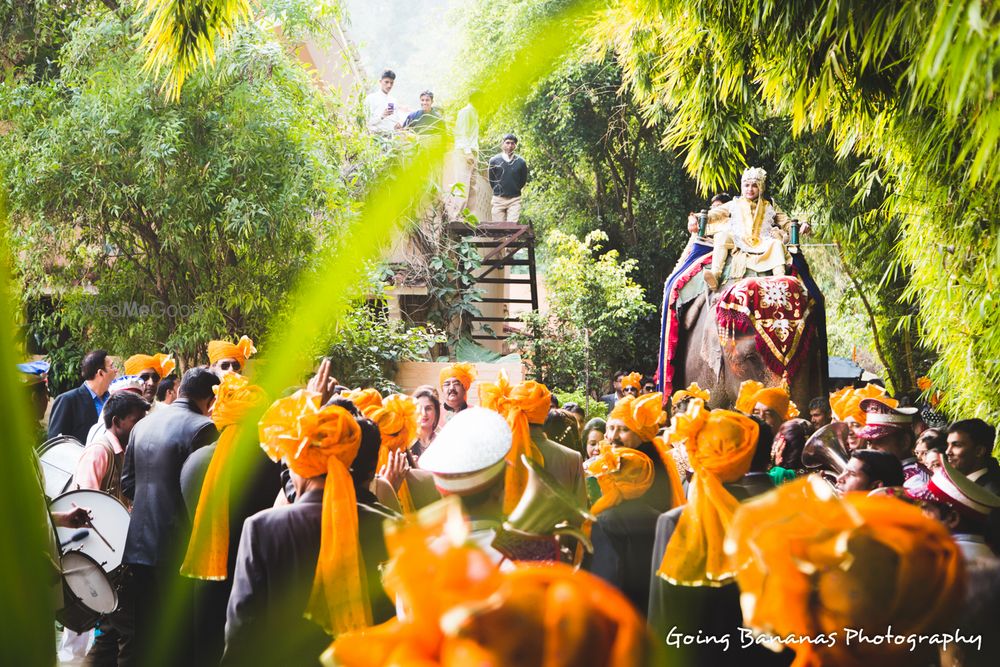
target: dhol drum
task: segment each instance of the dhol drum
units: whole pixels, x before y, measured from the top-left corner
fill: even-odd
[[[44,493],[49,498],[55,498],[67,491],[72,481],[75,469],[84,451],[84,445],[70,436],[60,435],[48,440],[39,447],[38,453],[42,468],[44,480]]]
[[[101,617],[114,611],[118,605],[117,591],[108,576],[102,568],[94,559],[79,551],[66,551],[61,558],[63,582],[63,608],[56,613],[56,619],[66,627],[76,632],[81,633],[93,628]]]
[[[57,532],[62,552],[79,551],[96,561],[114,580],[121,563],[130,520],[129,512],[122,503],[112,496],[103,492],[90,490],[76,490],[62,494],[50,503],[50,511],[72,511],[73,505],[89,509],[92,517],[91,524],[82,529],[77,529],[58,527]]]

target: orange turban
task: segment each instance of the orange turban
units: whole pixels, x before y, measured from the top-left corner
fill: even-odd
[[[608,416],[609,421],[613,419],[622,421],[628,429],[640,437],[643,442],[651,442],[659,455],[668,476],[672,498],[671,499],[671,508],[685,504],[682,482],[674,457],[670,452],[671,446],[657,435],[661,425],[665,423],[666,417],[662,403],[662,393],[654,392],[637,397],[627,395],[622,397]]]
[[[351,400],[359,411],[366,417],[371,418],[372,413],[383,406],[382,396],[378,390],[373,388],[357,389],[346,392],[343,394],[347,399]]]
[[[308,390],[299,390],[290,396],[274,401],[259,422],[260,444],[274,461],[285,458],[290,469],[306,479],[326,474],[323,498],[321,544],[312,591],[305,615],[333,635],[372,625],[372,618],[364,566],[358,543],[358,523],[355,491],[349,468],[358,453],[361,441],[361,429],[356,419],[342,407],[334,405],[322,407],[322,394]]]
[[[137,375],[143,370],[149,368],[153,368],[161,378],[168,376],[176,367],[176,361],[168,354],[158,353],[154,355],[137,354],[130,357],[124,362],[124,367],[125,375]]]
[[[711,395],[709,390],[700,388],[697,382],[693,382],[687,388],[676,391],[672,396],[671,401],[672,406],[676,406],[683,400],[691,398],[699,398],[707,404]]]
[[[786,421],[800,415],[797,406],[791,400],[787,389],[779,387],[765,387],[762,383],[752,380],[746,380],[741,384],[735,407],[737,411],[750,415],[758,403],[762,404],[777,414],[782,421]]]
[[[381,442],[378,459],[378,469],[386,464],[390,451],[406,451],[416,438],[417,425],[416,404],[409,396],[398,394],[385,398],[382,406],[374,408],[368,417],[379,427]],[[414,504],[405,479],[400,488],[399,498],[404,512],[414,512]]]
[[[245,366],[247,359],[257,352],[252,340],[246,336],[242,336],[235,345],[226,341],[216,340],[210,341],[207,347],[210,364],[214,364],[222,359],[232,358],[240,362],[241,367]]]
[[[795,667],[886,665],[911,664],[915,659],[907,644],[843,642],[844,628],[863,629],[872,634],[883,634],[890,623],[895,636],[932,633],[955,614],[964,597],[964,559],[944,525],[923,515],[918,508],[891,497],[850,493],[840,499],[828,484],[815,475],[790,482],[741,506],[735,515],[725,548],[740,565],[738,577],[746,625],[782,637],[789,635],[813,637],[838,632],[836,645],[826,646],[804,642],[791,645],[796,653]]]
[[[674,416],[667,436],[673,442],[684,441],[694,475],[691,482],[688,500],[665,552],[658,574],[672,583],[690,586],[723,586],[735,576],[735,570],[724,551],[724,539],[739,502],[722,484],[740,480],[748,471],[757,443],[759,432],[758,424],[744,415],[726,410],[706,410],[701,399],[693,399],[686,412]]]
[[[505,475],[504,514],[511,512],[519,501],[527,484],[528,470],[521,461],[521,454],[544,466],[544,457],[531,438],[530,424],[544,424],[551,405],[551,393],[544,385],[534,381],[525,381],[512,388],[505,371],[501,370],[497,383],[482,383],[479,390],[481,406],[496,411],[507,420],[513,433],[512,446],[506,457],[508,464]]]
[[[623,390],[627,387],[633,387],[641,392],[642,386],[642,375],[637,372],[633,372],[621,378],[621,383],[620,383]]]
[[[866,426],[867,418],[865,411],[860,408],[861,401],[868,398],[873,398],[893,408],[898,407],[898,401],[886,396],[886,390],[882,387],[869,383],[865,387],[856,389],[851,387],[845,387],[830,395],[830,401],[831,411],[835,420],[843,422],[851,420]]]
[[[654,641],[644,620],[619,590],[597,577],[564,564],[524,565],[504,573],[477,546],[469,546],[465,538],[468,532],[456,498],[452,507],[447,499],[422,510],[404,523],[387,524],[386,540],[391,558],[385,575],[387,589],[395,591],[407,614],[378,626],[338,637],[320,660],[325,666],[358,667],[486,665],[504,667],[521,664],[526,645],[534,648],[538,664],[625,667],[652,664]],[[460,520],[449,526],[423,525],[428,509],[437,514],[452,511]]]
[[[210,417],[221,433],[201,488],[186,556],[180,571],[183,575],[199,579],[225,580],[228,575],[229,521],[229,502],[232,460],[239,437],[239,423],[251,409],[267,400],[263,389],[250,383],[249,379],[239,374],[226,374],[213,389],[217,397]]]
[[[608,416],[608,420],[616,419],[624,422],[627,428],[636,434],[645,442],[651,442],[656,436],[660,428],[666,422],[666,416],[663,410],[661,393],[653,393],[637,397],[627,395],[618,400],[614,408]]]
[[[590,510],[595,515],[618,505],[623,501],[640,497],[651,487],[654,480],[654,472],[652,460],[642,452],[631,448],[614,447],[602,442],[599,453],[585,463],[585,471],[588,476],[596,478],[602,494]]]
[[[445,367],[439,372],[439,385],[443,386],[444,382],[451,378],[457,378],[467,391],[475,380],[477,376],[476,368],[473,363],[458,362]]]

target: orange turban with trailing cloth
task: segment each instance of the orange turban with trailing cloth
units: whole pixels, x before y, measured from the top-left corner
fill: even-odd
[[[682,482],[674,457],[670,452],[672,446],[657,435],[666,418],[662,403],[662,393],[655,392],[636,397],[627,394],[618,400],[607,420],[621,420],[629,430],[638,435],[643,442],[651,442],[659,455],[668,476],[671,493],[671,508],[685,504]]]
[[[477,373],[473,363],[459,362],[447,366],[440,371],[439,376],[439,385],[443,386],[444,382],[451,378],[457,379],[467,391],[476,379]]]
[[[642,452],[631,448],[615,447],[602,443],[598,454],[586,462],[585,471],[587,475],[596,479],[603,495],[592,506],[591,512],[595,515],[618,505],[624,501],[640,497],[650,489],[655,478],[652,460]]]
[[[512,431],[512,446],[507,455],[508,466],[505,475],[504,514],[511,512],[520,500],[528,481],[528,470],[521,461],[522,454],[539,464],[544,466],[544,457],[531,438],[530,424],[544,424],[551,405],[551,392],[543,384],[530,380],[512,387],[505,371],[501,370],[497,383],[483,383],[479,390],[481,406],[495,411],[505,418]]]
[[[353,402],[356,408],[366,417],[371,418],[372,413],[383,406],[383,400],[379,390],[372,388],[357,389],[341,394]]]
[[[409,396],[398,394],[385,398],[381,407],[374,408],[369,417],[379,427],[381,442],[378,459],[378,470],[387,463],[389,453],[393,451],[406,451],[416,438],[417,425],[416,404]],[[399,490],[399,499],[403,510],[408,513],[414,512],[415,507],[405,479]]]
[[[230,473],[239,437],[239,424],[251,409],[267,400],[262,388],[252,384],[245,376],[227,373],[213,389],[217,397],[210,416],[220,433],[217,445],[203,481],[186,556],[180,571],[183,575],[199,579],[225,580],[228,575]]]
[[[749,470],[759,435],[758,423],[744,415],[726,410],[706,410],[701,399],[693,399],[686,412],[674,416],[667,437],[673,442],[683,441],[694,473],[689,490],[688,500],[666,549],[658,574],[672,583],[689,586],[721,586],[731,581],[736,574],[735,567],[724,551],[724,540],[739,502],[722,484],[739,481]]]
[[[735,407],[737,411],[748,415],[752,413],[757,404],[762,404],[777,414],[782,421],[786,421],[800,415],[795,403],[791,401],[788,390],[781,387],[765,387],[762,383],[752,380],[746,380],[741,384]]]
[[[168,376],[176,367],[176,363],[170,354],[158,353],[154,355],[137,354],[130,357],[124,362],[124,369],[125,375],[137,375],[144,369],[151,368],[162,378]]]
[[[632,372],[625,376],[623,376],[620,383],[623,390],[627,387],[632,387],[640,391],[642,388],[642,375],[637,372]]]
[[[292,395],[275,401],[259,421],[260,444],[274,461],[284,458],[292,471],[306,479],[326,474],[322,508],[322,526],[320,552],[306,616],[334,635],[372,625],[372,617],[363,560],[358,543],[358,525],[355,490],[349,469],[358,452],[361,441],[361,429],[356,419],[342,407],[334,405],[321,406],[322,394],[308,390],[299,390]]]
[[[793,667],[900,665],[917,664],[920,653],[913,653],[909,642],[845,642],[845,629],[864,630],[868,636],[884,636],[889,626],[896,637],[933,634],[953,623],[964,597],[965,570],[963,556],[945,527],[913,506],[892,497],[849,493],[842,498],[819,476],[808,476],[783,485],[738,507],[726,541],[726,550],[741,569],[737,576],[746,626],[776,636],[816,637],[838,633],[833,646],[803,641],[791,645],[797,656]]]
[[[230,358],[237,360],[243,368],[246,364],[247,359],[257,352],[252,340],[246,336],[242,336],[235,345],[226,341],[214,340],[209,342],[207,348],[210,364],[214,364],[220,360]]]

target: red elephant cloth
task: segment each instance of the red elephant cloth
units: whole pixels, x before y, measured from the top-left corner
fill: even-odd
[[[794,276],[760,276],[739,281],[728,287],[720,296],[716,305],[717,324],[724,339],[752,329],[755,336],[756,348],[770,370],[787,380],[794,374],[804,359],[815,333],[815,328],[810,321],[814,301],[801,280]]]

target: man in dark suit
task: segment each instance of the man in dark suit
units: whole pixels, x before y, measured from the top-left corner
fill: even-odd
[[[169,589],[175,587],[185,591],[190,585],[177,573],[191,532],[190,524],[181,489],[180,478],[183,465],[192,452],[215,441],[218,436],[217,429],[207,414],[214,399],[213,387],[220,382],[218,375],[205,368],[194,368],[185,373],[180,386],[177,400],[139,422],[132,431],[126,451],[122,480],[122,492],[133,499],[133,508],[122,561],[129,565],[134,604],[135,645],[140,665],[146,662],[152,636],[163,628],[160,618]],[[161,654],[161,664],[190,664],[187,655],[173,655],[174,660]],[[191,649],[191,642],[180,641],[161,648],[165,650],[175,648],[181,653]],[[186,607],[179,617],[183,623],[189,623],[191,615]]]
[[[107,352],[103,350],[94,350],[85,356],[81,365],[81,373],[84,380],[83,384],[56,397],[51,410],[48,425],[48,437],[52,438],[59,435],[69,435],[85,445],[89,430],[96,423],[105,403],[109,396],[109,387],[117,372]]]
[[[319,655],[330,645],[331,638],[319,624],[303,617],[309,602],[321,547],[324,492],[328,475],[304,477],[297,472],[296,456],[291,453],[285,456],[295,491],[295,503],[262,511],[244,521],[227,614],[223,665],[319,665]],[[360,418],[351,401],[336,397],[329,402],[342,408],[358,421],[361,440],[350,468],[358,512],[358,537],[373,622],[377,624],[388,620],[395,614],[394,606],[382,588],[379,568],[388,558],[383,535],[383,521],[398,516],[377,502],[369,487],[374,478],[381,441],[378,427],[368,419]]]
[[[615,586],[624,593],[639,613],[645,614],[648,606],[649,584],[648,574],[650,569],[657,521],[660,512],[648,505],[644,497],[652,485],[654,477],[654,467],[650,458],[637,450],[629,448],[613,448],[610,453],[598,457],[588,462],[587,473],[597,479],[602,495],[590,510],[598,520],[592,525],[591,539],[594,549],[588,569]]]
[[[251,516],[274,505],[278,493],[282,490],[281,465],[270,460],[260,446],[254,446],[252,452],[253,462],[245,480],[238,487],[230,485],[229,502],[229,539],[227,575],[225,580],[197,580],[192,582],[195,604],[195,639],[198,648],[195,665],[218,666],[224,647],[224,630],[228,600],[232,588],[240,537],[244,522]],[[207,471],[217,447],[212,444],[192,453],[181,470],[181,487],[190,518],[193,522]]]
[[[655,635],[668,641],[668,653],[675,663],[700,667],[714,667],[722,665],[740,666],[781,667],[791,663],[795,655],[789,650],[775,653],[757,644],[745,648],[740,645],[738,630],[743,620],[738,587],[734,581],[718,587],[678,585],[661,578],[658,573],[668,546],[686,506],[680,506],[661,514],[656,522],[655,538],[652,556],[649,590],[648,622]],[[758,427],[758,435],[747,474],[734,481],[721,480],[726,491],[741,502],[773,488],[771,477],[761,471],[768,466],[774,435],[764,420],[753,417]],[[695,645],[686,645],[677,639],[678,635],[699,635],[717,637],[731,636],[730,646],[711,642]]]

